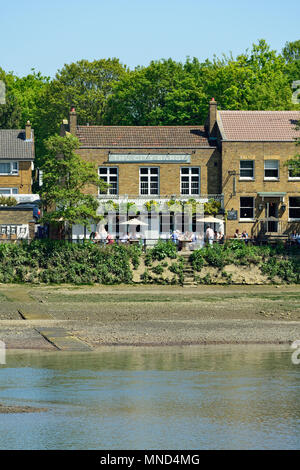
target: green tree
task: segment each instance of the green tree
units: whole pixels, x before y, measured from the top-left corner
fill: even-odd
[[[41,72],[37,72],[33,68],[30,74],[20,78],[12,73],[7,74],[7,81],[10,91],[11,89],[21,109],[20,122],[23,129],[28,119],[32,124],[35,128],[37,124],[37,116],[41,95],[48,85],[50,81],[50,77],[42,76]]]
[[[293,107],[291,99],[292,95],[291,83],[287,72],[287,67],[284,58],[275,51],[271,50],[269,46],[264,40],[260,40],[258,44],[253,45],[251,51],[247,51],[236,58],[224,56],[220,59],[216,58],[211,62],[207,61],[202,66],[203,87],[205,92],[208,97],[214,96],[221,109],[254,110],[275,110],[292,109]]]
[[[207,116],[209,102],[212,96],[217,100],[221,109],[254,110],[274,110],[293,109],[290,69],[283,56],[270,48],[266,41],[260,40],[258,44],[254,44],[251,50],[239,55],[235,58],[231,55],[200,62],[195,58],[186,60],[184,64],[176,62],[171,59],[151,62],[148,67],[139,67],[124,76],[114,85],[112,93],[109,97],[105,117],[105,124],[128,125],[184,125],[203,124]]]
[[[65,225],[70,231],[72,224],[78,224],[89,227],[91,220],[100,220],[96,213],[98,206],[98,202],[96,197],[85,192],[87,185],[91,185],[96,188],[104,189],[107,185],[100,180],[96,169],[93,164],[85,161],[75,152],[79,147],[79,142],[77,138],[70,134],[64,137],[56,136],[52,136],[45,141],[45,146],[48,152],[42,167],[43,173],[43,183],[40,193],[44,210],[42,221],[57,225],[61,230]]]
[[[77,114],[78,124],[85,125],[88,123],[94,125],[99,125],[103,124],[103,116],[108,96],[112,93],[112,84],[126,74],[127,68],[120,63],[118,59],[113,58],[92,61],[82,60],[75,63],[68,64],[58,71],[54,79],[44,88],[38,101],[38,112],[36,118],[37,123],[36,136],[36,144],[38,159],[37,164],[42,163],[39,156],[44,154],[44,150],[43,141],[50,136],[56,134],[63,119],[68,118],[68,116],[71,105],[75,105]]]
[[[291,176],[296,177],[300,177],[300,153],[297,153],[294,158],[288,160],[288,161],[286,164],[289,168],[291,172]],[[300,146],[300,138],[296,140],[296,145]],[[297,128],[300,129],[300,123],[299,121]]]
[[[299,60],[300,60],[300,40],[295,40],[297,41],[290,42],[286,42],[285,46],[282,51],[282,54],[286,62],[293,62]]]
[[[114,85],[113,92],[109,98],[105,116],[105,123],[116,125],[173,125],[198,124],[204,118],[200,115],[206,106],[204,93],[192,74],[187,71],[181,63],[169,60],[152,61],[148,67],[139,67],[124,76]]]
[[[9,75],[7,74],[0,68],[0,80],[4,82],[6,90],[5,91],[5,104],[0,104],[0,128],[5,129],[16,129],[20,128],[21,122],[21,107],[16,96],[13,91]]]

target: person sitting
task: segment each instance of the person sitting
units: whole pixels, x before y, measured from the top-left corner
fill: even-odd
[[[106,239],[107,243],[107,244],[111,245],[114,244],[114,240],[111,234],[108,234]]]
[[[249,237],[248,233],[244,230],[242,233],[241,238],[246,239],[250,238]]]
[[[234,238],[240,239],[241,237],[239,230],[240,229],[236,229],[234,236]]]
[[[122,234],[120,238],[120,242],[124,244],[127,243],[128,243],[129,239],[129,235],[127,233],[123,233],[125,234]]]
[[[291,242],[293,245],[297,245],[298,243],[300,246],[300,233],[299,235],[295,229],[291,235]]]
[[[217,241],[218,243],[222,243],[224,240],[224,234],[220,231],[218,232],[217,233]]]

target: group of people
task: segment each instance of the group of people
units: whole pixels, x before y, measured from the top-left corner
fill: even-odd
[[[188,241],[192,243],[197,243],[197,242],[205,244],[204,243],[203,236],[194,232],[191,232],[187,231],[183,233],[178,230],[176,230],[172,232],[171,238],[174,243],[179,244],[183,241]],[[209,226],[208,226],[205,233],[205,241],[210,244],[212,244],[215,242],[221,243],[224,239],[224,235],[220,230],[219,232],[215,231]]]
[[[98,232],[92,232],[90,236],[90,240],[94,243],[99,243],[106,244],[110,245],[115,243],[115,237],[109,233],[104,229],[102,231]],[[134,232],[132,233],[125,233],[120,235],[119,240],[120,243],[124,244],[141,240],[141,236],[138,232]]]
[[[211,226],[208,226],[206,230],[206,240],[211,246],[214,242],[221,243],[222,243],[224,239],[224,234],[221,232],[214,231]]]
[[[249,236],[245,229],[241,234],[239,230],[240,229],[236,229],[234,236],[234,238],[241,239],[249,239]]]
[[[112,235],[110,234],[105,230],[105,229],[100,232],[92,232],[89,239],[95,243],[103,243],[109,244],[109,245],[114,243],[114,239]]]
[[[291,243],[294,245],[300,245],[300,233],[297,233],[297,232],[295,229],[291,235]]]

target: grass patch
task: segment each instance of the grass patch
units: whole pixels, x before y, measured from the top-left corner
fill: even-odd
[[[159,302],[189,302],[192,300],[191,297],[183,296],[179,295],[171,297],[160,294],[155,295],[137,294],[129,294],[125,295],[119,294],[114,295],[110,294],[50,294],[48,298],[43,297],[46,301],[50,302],[71,303],[123,303],[127,302],[128,303],[132,302],[136,303]]]
[[[3,301],[10,301],[12,300],[5,295],[6,294],[0,293],[0,294],[0,302]]]

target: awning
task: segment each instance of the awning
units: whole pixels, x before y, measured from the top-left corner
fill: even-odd
[[[202,218],[196,219],[197,222],[212,223],[223,223],[225,222],[221,219],[216,218],[212,216],[206,216],[208,217],[204,217]]]
[[[286,192],[258,192],[258,196],[262,197],[263,201],[264,199],[265,198],[279,198],[283,200],[286,195]]]

